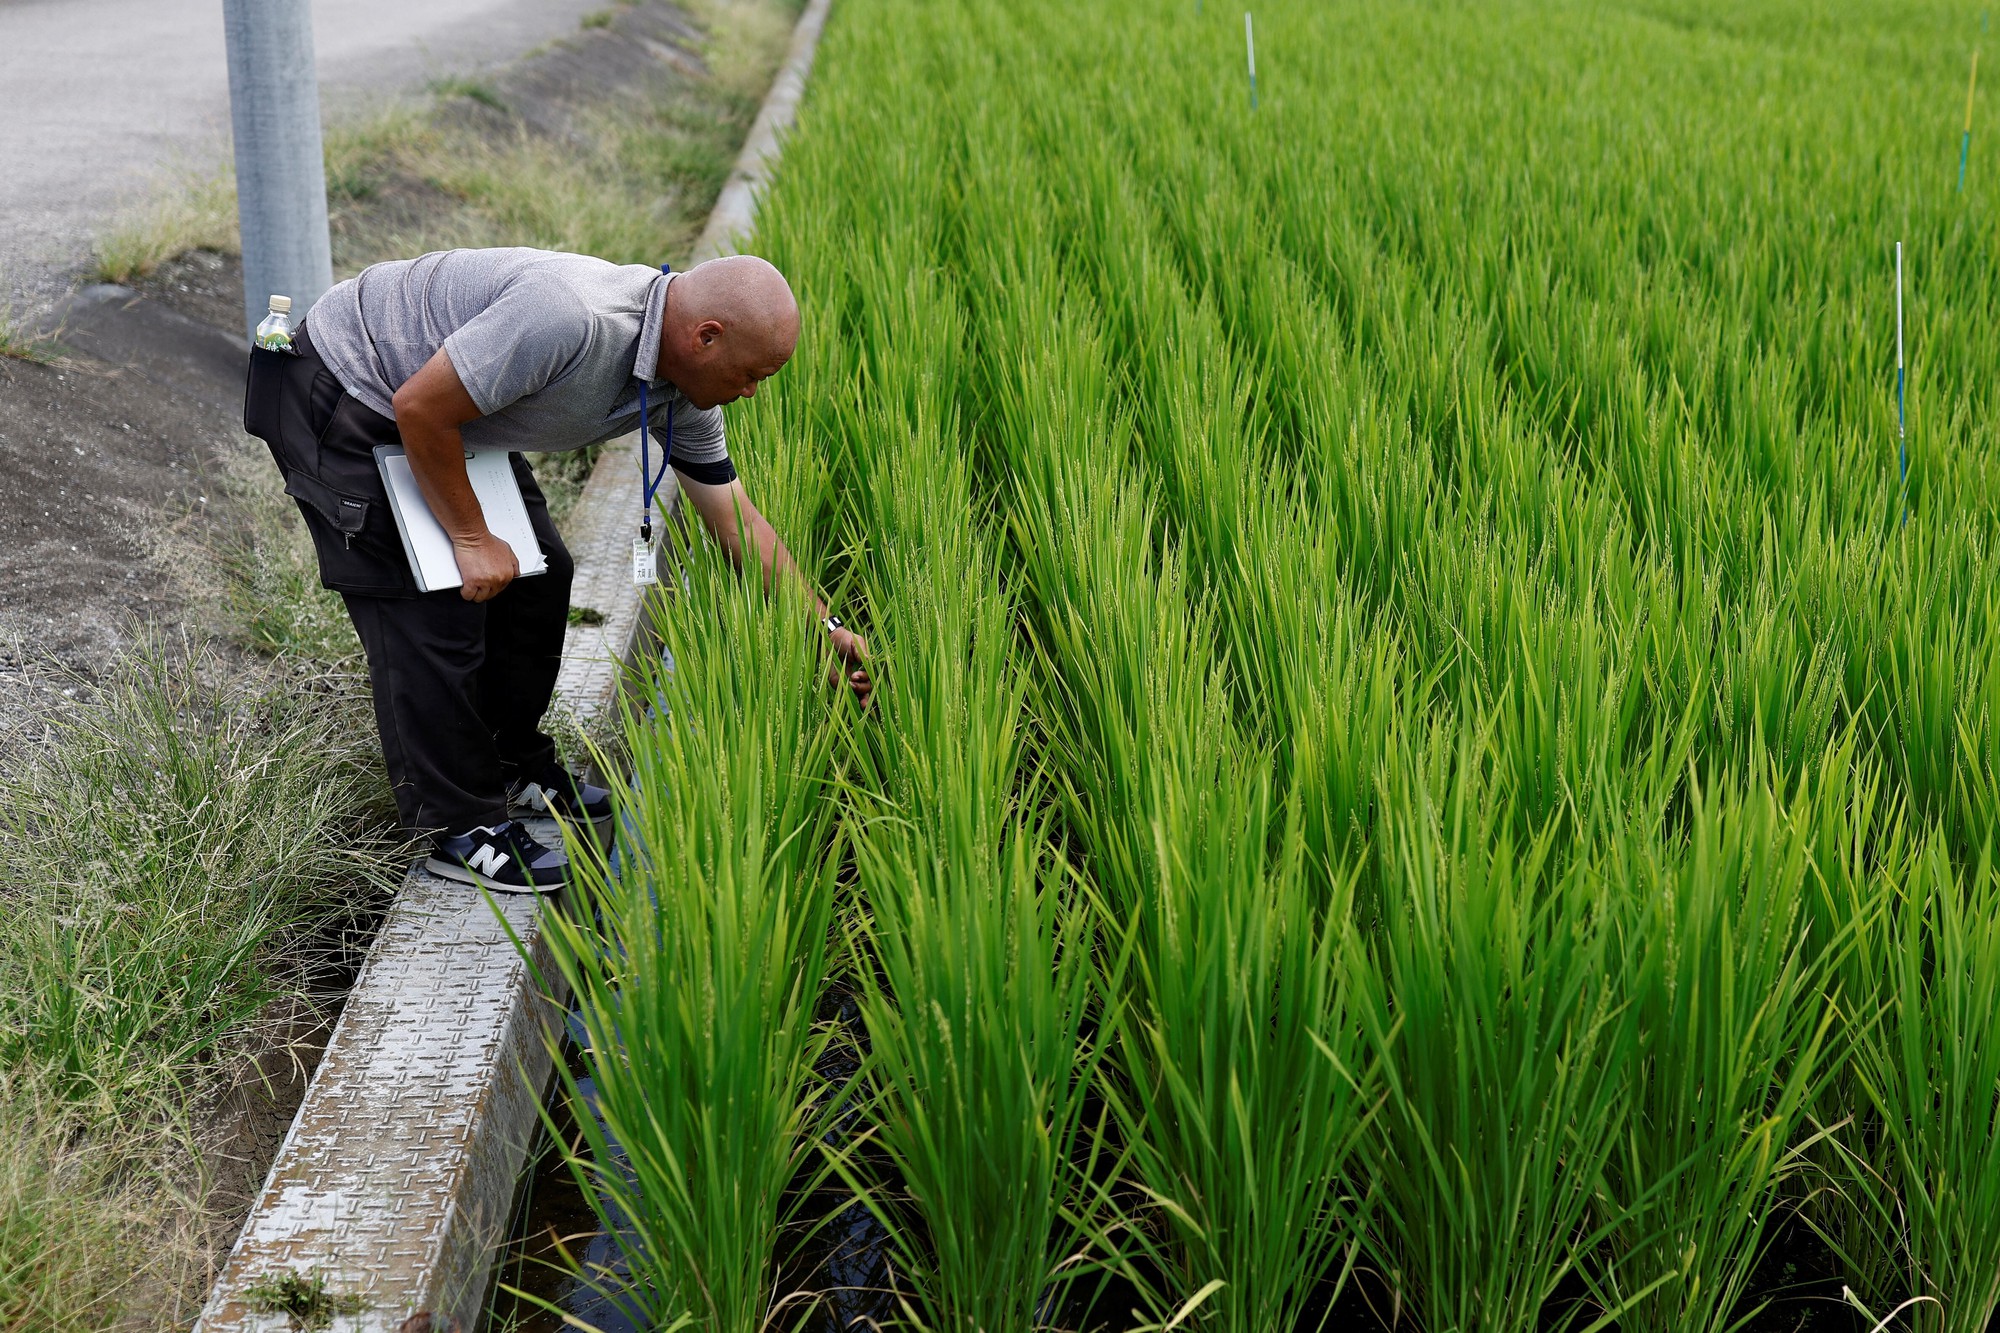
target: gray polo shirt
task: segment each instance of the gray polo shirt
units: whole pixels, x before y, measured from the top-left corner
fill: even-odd
[[[720,408],[697,409],[668,381],[655,378],[667,293],[674,276],[640,265],[616,265],[593,257],[520,248],[438,251],[414,259],[377,264],[324,293],[304,321],[313,347],[350,395],[393,419],[393,394],[442,347],[482,416],[464,425],[461,436],[468,447],[532,451],[572,451],[637,429],[640,377],[646,378],[651,427],[663,442],[671,414],[673,465],[694,480],[719,485],[733,478]]]

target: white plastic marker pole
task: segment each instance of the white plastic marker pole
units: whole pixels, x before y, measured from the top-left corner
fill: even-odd
[[[1251,105],[1254,112],[1258,105],[1254,53],[1254,36],[1251,13],[1246,10],[1245,15],[1246,47]]]
[[[1896,311],[1899,480],[1905,492],[1904,521],[1907,521],[1907,455],[1905,429],[1905,377],[1903,311],[1903,243],[1899,240],[1896,244]]]

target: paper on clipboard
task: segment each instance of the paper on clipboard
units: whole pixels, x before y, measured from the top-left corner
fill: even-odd
[[[401,446],[380,446],[374,452],[405,552],[420,591],[429,592],[461,587],[463,583],[448,536],[427,505]],[[484,450],[466,452],[467,474],[490,531],[512,547],[523,577],[546,572],[547,562],[531,524],[524,498],[506,451]]]

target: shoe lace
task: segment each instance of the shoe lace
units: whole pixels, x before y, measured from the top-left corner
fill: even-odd
[[[524,864],[531,863],[538,856],[551,850],[538,841],[520,821],[507,820],[493,830],[522,860]]]

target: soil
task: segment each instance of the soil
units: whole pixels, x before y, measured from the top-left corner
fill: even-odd
[[[162,294],[98,285],[73,295],[60,310],[55,358],[48,363],[0,358],[0,518],[0,589],[0,671],[19,672],[28,661],[51,661],[93,676],[145,621],[178,626],[184,609],[167,573],[151,557],[158,531],[229,522],[215,479],[221,451],[237,442],[243,344],[213,324],[177,309]],[[199,255],[173,267],[187,309],[201,311],[197,284],[218,287],[234,263]]]

